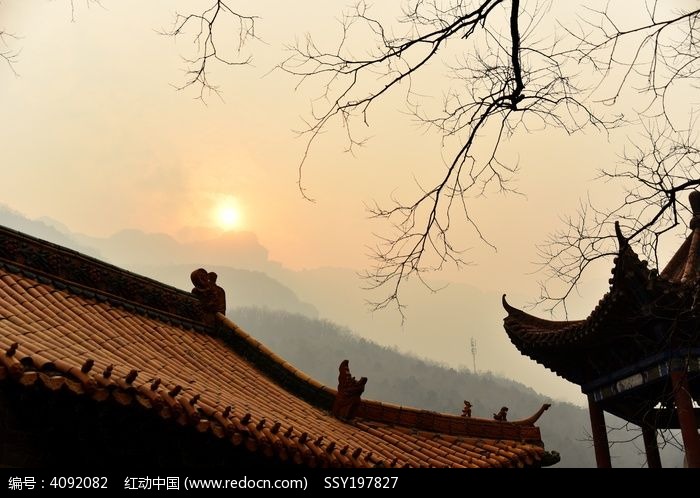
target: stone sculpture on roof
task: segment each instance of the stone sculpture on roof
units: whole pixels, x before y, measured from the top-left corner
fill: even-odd
[[[353,418],[360,403],[361,395],[364,391],[367,380],[365,376],[358,380],[350,374],[349,367],[349,362],[347,359],[342,361],[339,367],[338,388],[338,392],[332,408],[333,415],[340,418]]]
[[[224,289],[216,284],[217,278],[217,274],[213,272],[207,272],[204,268],[199,268],[191,273],[191,280],[194,286],[191,293],[196,296],[200,301],[204,310],[210,313],[226,313],[226,301]]]

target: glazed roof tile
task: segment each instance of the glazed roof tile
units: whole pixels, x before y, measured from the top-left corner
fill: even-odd
[[[381,466],[436,467],[516,467],[538,465],[544,453],[538,428],[531,422],[505,422],[456,416],[363,400],[353,420],[340,420],[328,412],[336,393],[284,361],[220,313],[212,325],[201,319],[194,297],[62,248],[0,228],[0,280],[0,380],[43,386],[51,391],[62,389],[103,402],[139,406],[196,430],[269,456],[311,466],[371,467]],[[45,259],[62,262],[61,271],[52,275],[50,266],[42,265]],[[31,260],[34,253],[43,255],[39,265]],[[89,288],[90,279],[100,284]],[[109,287],[117,279],[117,289]]]

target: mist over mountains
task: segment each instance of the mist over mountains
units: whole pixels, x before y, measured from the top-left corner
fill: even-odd
[[[9,226],[72,247],[109,262],[186,290],[190,290],[189,274],[193,269],[203,266],[220,274],[219,282],[227,291],[229,307],[258,306],[328,319],[378,343],[455,367],[473,366],[470,344],[472,337],[477,343],[476,365],[478,370],[516,378],[549,396],[583,405],[585,401],[578,389],[521,355],[510,343],[502,327],[501,295],[459,282],[435,282],[441,291],[432,294],[418,281],[406,281],[402,301],[406,308],[406,321],[394,310],[372,313],[366,302],[379,296],[364,289],[355,269],[343,268],[316,268],[293,271],[269,259],[268,253],[252,232],[233,232],[221,233],[191,230],[186,243],[165,234],[151,234],[136,230],[123,230],[109,237],[99,238],[73,233],[59,223],[47,218],[35,221],[15,216],[7,217],[0,211],[0,222],[5,218]],[[525,297],[509,295],[510,302],[516,305],[527,302]],[[193,235],[204,238],[195,241]]]
[[[409,281],[404,300],[409,307],[408,321],[402,327],[400,318],[394,313],[369,313],[364,301],[369,298],[352,269],[326,268],[292,271],[269,259],[268,253],[252,232],[231,232],[185,243],[165,234],[149,234],[136,230],[124,230],[104,239],[73,233],[65,225],[46,217],[33,221],[8,208],[0,208],[0,224],[68,247],[185,290],[190,290],[189,273],[200,266],[219,273],[219,283],[226,289],[229,316],[278,354],[327,385],[335,386],[339,361],[349,358],[353,373],[370,378],[365,397],[449,413],[460,413],[463,398],[472,401],[475,416],[487,417],[502,405],[509,405],[511,418],[527,417],[545,402],[553,399],[553,406],[540,423],[546,447],[562,453],[562,466],[594,466],[594,459],[590,441],[587,411],[564,401],[582,400],[577,388],[520,355],[508,341],[500,320],[492,319],[503,315],[499,296],[461,283],[453,283],[434,295]],[[613,446],[614,466],[638,466],[645,462],[640,442]],[[679,452],[669,446],[663,452],[664,464],[677,465],[683,462]],[[472,336],[478,341],[477,359],[478,376],[474,374],[468,346]],[[610,439],[640,439],[636,433],[615,430]],[[621,424],[612,417],[608,417],[608,425]]]
[[[460,414],[464,399],[471,401],[474,416],[488,418],[504,404],[509,406],[509,419],[516,420],[531,415],[545,402],[552,402],[552,408],[545,413],[538,424],[547,449],[559,451],[562,458],[559,467],[594,467],[595,463],[587,411],[575,405],[548,399],[522,383],[487,373],[476,375],[469,370],[450,368],[376,344],[328,321],[310,319],[304,316],[256,308],[234,308],[230,313],[234,320],[247,331],[255,331],[256,338],[321,382],[331,386],[337,384],[338,366],[343,359],[349,359],[352,374],[369,378],[363,397],[447,413]],[[614,467],[639,467],[646,463],[639,429],[629,431],[622,427],[623,422],[608,415],[607,423],[614,428],[610,432],[610,441],[628,441],[624,444],[613,444],[610,452]],[[682,455],[673,447],[667,446],[661,450],[665,466],[682,466]]]

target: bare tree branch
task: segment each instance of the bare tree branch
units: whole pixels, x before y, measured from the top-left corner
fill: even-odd
[[[692,214],[685,203],[686,197],[680,194],[700,187],[700,149],[696,146],[698,135],[692,131],[677,132],[667,122],[659,129],[657,120],[646,126],[643,134],[621,157],[620,163],[614,168],[600,170],[600,180],[618,183],[623,194],[619,203],[611,208],[596,208],[590,198],[581,203],[577,216],[563,219],[564,228],[554,233],[545,244],[539,247],[541,265],[546,273],[546,278],[541,285],[542,292],[539,303],[544,303],[551,312],[560,306],[566,312],[566,300],[577,287],[586,269],[596,260],[617,254],[617,246],[613,223],[619,222],[625,236],[637,251],[659,268],[658,253],[659,242],[663,235],[679,227],[685,230]],[[563,289],[555,290],[556,284],[563,284]]]
[[[11,44],[21,38],[0,28],[0,61],[4,61],[15,76],[20,76],[16,70],[16,65],[19,59],[20,49],[12,48]],[[76,22],[76,9],[75,0],[70,0],[71,22]],[[84,0],[86,7],[90,7],[91,3],[103,8],[104,7],[100,0]]]
[[[499,153],[503,141],[514,133],[553,126],[573,133],[590,125],[605,131],[619,123],[615,120],[607,121],[600,118],[586,105],[583,90],[575,86],[556,40],[530,42],[529,37],[547,9],[537,5],[529,15],[520,6],[520,0],[485,0],[474,2],[456,0],[449,2],[414,0],[405,11],[400,23],[408,28],[399,37],[380,21],[370,16],[367,6],[362,2],[342,18],[342,38],[334,51],[322,51],[309,36],[290,48],[292,54],[281,65],[282,69],[299,77],[300,86],[311,78],[321,80],[322,92],[312,109],[312,118],[302,132],[308,139],[299,167],[299,187],[304,197],[309,198],[303,185],[301,172],[312,147],[324,130],[337,121],[346,129],[349,151],[364,143],[355,133],[355,125],[367,125],[371,106],[391,91],[403,85],[410,109],[423,125],[442,134],[444,146],[450,140],[457,142],[447,165],[435,164],[443,174],[411,200],[397,199],[388,208],[375,204],[370,211],[372,216],[385,219],[393,226],[393,233],[380,239],[374,253],[376,264],[366,275],[369,288],[388,288],[387,297],[371,304],[378,309],[394,303],[401,311],[399,292],[402,282],[423,272],[442,269],[446,263],[463,265],[462,251],[453,245],[448,235],[455,216],[469,227],[478,239],[493,247],[487,236],[472,215],[469,199],[492,192],[517,193],[511,182],[519,167],[501,159]],[[413,101],[418,95],[412,88],[414,78],[434,61],[438,52],[447,49],[448,42],[465,46],[463,58],[447,68],[461,85],[446,94],[443,110],[435,115]],[[353,56],[349,41],[360,31],[373,37],[377,47],[363,56]],[[508,36],[501,33],[501,25],[508,25]]]
[[[76,22],[76,0],[70,0],[71,22]],[[92,3],[106,10],[104,6],[100,0],[84,0],[86,6],[88,9]]]
[[[249,64],[252,56],[241,54],[247,42],[257,38],[255,32],[255,24],[258,17],[253,15],[244,15],[230,7],[228,2],[221,0],[212,0],[211,5],[200,12],[176,13],[172,28],[157,31],[163,35],[177,39],[188,36],[188,29],[192,30],[190,34],[194,50],[192,55],[183,57],[185,64],[185,78],[182,84],[173,86],[179,91],[192,87],[198,91],[197,99],[204,101],[207,96],[214,94],[221,97],[220,89],[209,80],[213,64],[218,63],[225,66],[237,66]],[[0,59],[9,65],[10,69],[16,74],[15,67],[19,51],[8,48],[7,40],[18,38],[0,29]],[[71,22],[76,22],[76,0],[70,0]],[[101,0],[84,0],[87,7],[93,4],[105,8]]]
[[[16,49],[12,48],[12,43],[18,39],[17,36],[0,29],[0,60],[4,62],[15,76],[18,76],[15,65],[16,65],[20,51]]]
[[[185,64],[185,82],[174,87],[179,91],[191,87],[198,89],[198,98],[204,102],[205,97],[213,93],[220,97],[220,92],[218,87],[210,82],[209,77],[212,63],[219,63],[228,66],[238,66],[248,64],[251,60],[251,56],[241,54],[243,48],[250,39],[256,39],[255,28],[256,16],[242,14],[234,10],[225,2],[221,0],[215,0],[211,6],[198,13],[177,13],[172,28],[159,33],[176,39],[186,35],[186,29],[193,28],[192,42],[195,48],[193,56],[183,57]],[[236,58],[223,55],[219,49],[222,39],[228,53],[236,53]],[[224,38],[224,33],[234,33],[238,34],[232,39]],[[225,32],[221,25],[227,26],[230,30]],[[226,43],[233,43],[233,48],[226,47]]]
[[[678,202],[679,194],[700,184],[694,120],[687,128],[679,126],[673,90],[697,84],[700,8],[667,8],[668,3],[655,0],[637,0],[632,7],[610,2],[601,10],[588,9],[575,27],[560,22],[560,29],[540,28],[551,12],[548,0],[410,0],[397,24],[376,19],[362,0],[342,17],[340,40],[333,50],[320,49],[309,35],[290,47],[290,54],[280,68],[298,77],[299,86],[314,81],[321,89],[302,134],[307,142],[299,164],[299,190],[310,200],[302,179],[303,167],[322,133],[336,123],[344,128],[349,152],[367,141],[358,130],[369,126],[370,110],[392,93],[404,92],[409,110],[422,126],[439,134],[448,159],[435,161],[436,178],[417,182],[417,191],[397,193],[388,204],[373,203],[370,215],[387,221],[391,231],[381,236],[373,250],[375,265],[366,273],[367,287],[389,291],[372,305],[379,309],[395,303],[401,311],[400,290],[404,280],[450,265],[465,265],[464,248],[455,246],[451,234],[461,227],[491,248],[493,234],[474,216],[474,199],[495,193],[519,194],[513,182],[521,167],[504,149],[505,142],[516,133],[553,128],[572,133],[593,127],[603,133],[618,125],[632,123],[629,116],[605,118],[603,108],[617,104],[627,94],[646,98],[642,107],[631,112],[636,121],[644,120],[646,141],[636,140],[617,168],[601,172],[601,180],[620,183],[623,195],[616,207],[596,206],[588,199],[581,202],[578,215],[564,219],[564,227],[539,249],[547,272],[540,301],[552,309],[563,307],[589,265],[616,252],[612,225],[619,220],[631,243],[658,265],[656,251],[661,237],[686,223],[686,208]],[[239,13],[227,1],[211,0],[202,12],[177,13],[172,28],[161,33],[177,39],[190,36],[194,50],[185,60],[185,80],[176,89],[195,88],[200,100],[220,89],[209,78],[215,65],[232,66],[247,64],[251,57],[242,53],[250,40],[255,39],[255,16]],[[18,52],[11,46],[14,36],[0,31],[0,57],[14,73]],[[451,85],[419,87],[437,65],[451,78]],[[437,91],[443,99],[439,110],[433,101]],[[644,19],[626,15],[633,7]],[[72,18],[76,3],[71,0]]]
[[[612,90],[602,100],[609,105],[616,103],[625,89],[633,89],[637,96],[646,96],[646,102],[638,111],[648,117],[659,117],[672,123],[668,109],[668,98],[671,90],[683,80],[696,78],[700,69],[697,44],[700,33],[700,9],[661,12],[664,2],[646,0],[640,3],[646,8],[636,13],[645,13],[645,20],[625,28],[621,27],[628,17],[627,5],[623,13],[615,15],[609,2],[604,10],[590,10],[589,14],[579,25],[578,31],[563,27],[579,43],[571,53],[579,63],[588,63],[602,75],[600,86],[611,86]]]

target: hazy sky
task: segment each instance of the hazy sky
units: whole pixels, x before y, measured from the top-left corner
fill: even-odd
[[[240,211],[240,228],[255,232],[272,257],[291,269],[332,266],[362,269],[370,264],[365,247],[373,243],[372,233],[387,230],[381,222],[369,220],[364,205],[375,200],[385,202],[394,191],[413,184],[413,176],[426,180],[440,161],[439,138],[416,127],[405,115],[400,92],[375,109],[368,145],[355,156],[343,153],[342,130],[334,128],[315,146],[305,171],[306,184],[316,204],[303,200],[296,187],[297,165],[305,144],[291,130],[300,128],[318,88],[311,85],[294,92],[295,79],[277,70],[265,76],[285,55],[282,46],[309,31],[323,42],[338,39],[337,15],[348,2],[310,1],[230,2],[244,12],[259,15],[257,34],[265,41],[248,45],[255,59],[250,67],[213,69],[211,78],[221,89],[223,101],[211,96],[205,105],[193,99],[194,92],[172,90],[183,79],[180,55],[189,49],[189,39],[174,41],[155,32],[171,25],[176,8],[194,10],[196,2],[102,0],[103,8],[76,0],[75,22],[71,22],[70,1],[4,0],[0,4],[0,26],[22,38],[9,43],[21,50],[15,76],[5,67],[0,67],[0,104],[4,126],[0,138],[0,201],[30,217],[51,216],[75,231],[103,237],[127,227],[182,236],[185,227],[217,227],[216,209],[226,202]],[[611,193],[592,180],[598,168],[611,164],[621,150],[621,135],[609,137],[593,132],[572,136],[550,129],[544,133],[516,136],[506,145],[511,153],[518,152],[521,170],[517,185],[525,197],[492,196],[475,202],[476,215],[487,236],[499,247],[496,252],[470,239],[468,231],[455,233],[477,264],[459,273],[448,271],[441,278],[464,281],[484,289],[537,297],[536,246],[559,225],[559,216],[575,212],[579,198],[589,193],[602,199]],[[605,290],[608,268],[593,273],[578,309],[586,313]],[[571,4],[555,2],[560,10]]]
[[[338,32],[337,17],[345,2],[267,2],[275,5],[243,7],[261,16],[257,30],[264,43],[250,44],[255,65],[238,69],[214,68],[212,79],[220,86],[225,103],[211,97],[207,106],[193,99],[193,92],[175,92],[170,85],[182,83],[180,54],[189,48],[186,38],[176,43],[154,31],[171,25],[175,8],[173,2],[102,2],[105,9],[76,2],[75,22],[71,22],[69,2],[5,1],[0,4],[4,26],[23,38],[13,43],[21,50],[17,79],[8,70],[0,71],[1,103],[6,127],[0,139],[5,172],[0,192],[3,202],[31,216],[51,215],[75,230],[103,236],[125,227],[176,234],[181,227],[213,225],[215,206],[224,199],[232,199],[242,212],[242,228],[254,231],[276,259],[291,267],[339,266],[366,267],[365,246],[373,242],[372,231],[385,231],[385,225],[367,219],[364,203],[385,202],[396,188],[412,183],[414,174],[424,181],[440,161],[438,137],[426,134],[405,117],[401,93],[376,108],[369,145],[354,157],[343,153],[342,130],[333,128],[317,145],[305,170],[306,183],[317,204],[304,202],[296,188],[296,167],[305,143],[291,131],[300,128],[318,88],[310,85],[294,93],[295,80],[279,71],[263,77],[284,55],[282,46],[308,31],[322,39],[333,40]],[[492,274],[494,266],[521,274],[532,259],[532,246],[555,226],[558,215],[572,210],[597,167],[613,158],[604,136],[570,137],[549,132],[546,138],[534,135],[515,137],[513,147],[521,150],[519,187],[528,198],[492,198],[478,204],[480,223],[499,248],[499,255],[476,244],[474,258],[482,268],[475,275]],[[599,152],[592,156],[583,152],[592,148]]]

